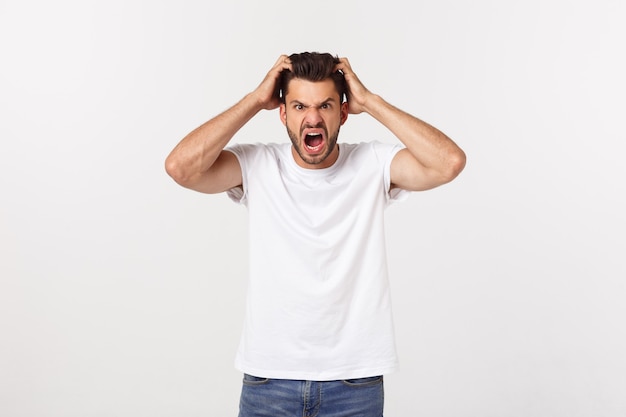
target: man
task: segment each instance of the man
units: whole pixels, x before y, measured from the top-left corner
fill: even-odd
[[[250,234],[250,266],[246,318],[235,365],[244,375],[239,417],[312,415],[334,417],[352,415],[379,417],[383,414],[383,375],[395,370],[397,364],[392,324],[384,240],[383,210],[408,191],[428,190],[453,180],[465,166],[465,154],[456,144],[436,128],[400,110],[366,89],[353,71],[348,60],[325,53],[305,53],[280,56],[258,87],[229,109],[189,133],[168,156],[165,170],[182,186],[205,193],[227,192],[230,198],[248,207]],[[227,145],[233,136],[260,111],[277,109],[292,143]],[[357,144],[337,143],[339,131],[350,114],[368,113],[392,132],[401,143],[364,142]]]

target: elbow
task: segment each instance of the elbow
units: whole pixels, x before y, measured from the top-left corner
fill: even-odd
[[[166,158],[165,163],[165,170],[168,175],[178,184],[183,185],[187,182],[188,179],[184,169],[180,161],[171,155]]]
[[[443,168],[439,172],[439,183],[444,184],[448,183],[455,179],[463,170],[466,164],[466,155],[462,150],[458,149],[448,156],[445,164]]]
[[[457,177],[464,169],[466,165],[466,156],[465,152],[460,149],[458,149],[450,158],[448,170],[447,176],[448,175],[450,181]]]

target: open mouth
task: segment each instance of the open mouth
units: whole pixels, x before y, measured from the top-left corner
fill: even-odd
[[[324,144],[324,139],[321,133],[310,132],[312,133],[307,133],[304,137],[304,143],[307,150],[312,153],[319,152],[322,148]]]

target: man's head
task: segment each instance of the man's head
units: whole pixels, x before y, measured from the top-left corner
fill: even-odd
[[[293,54],[289,57],[293,71],[286,70],[282,72],[279,84],[281,95],[280,115],[292,142],[294,158],[299,165],[308,168],[325,168],[333,164],[338,156],[338,148],[336,144],[340,127],[346,120],[348,115],[347,90],[346,82],[342,73],[336,70],[339,59],[327,53],[306,53]]]
[[[347,85],[343,73],[334,69],[339,62],[339,58],[328,53],[310,52],[304,52],[302,53],[295,53],[289,56],[293,71],[282,71],[279,83],[279,90],[283,104],[288,90],[289,83],[292,79],[296,78],[313,82],[320,81],[331,78],[342,102],[347,100]]]

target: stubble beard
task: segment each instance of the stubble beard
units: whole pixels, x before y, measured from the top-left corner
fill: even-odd
[[[289,137],[296,152],[303,161],[308,164],[313,165],[318,165],[325,161],[333,151],[335,149],[337,142],[340,128],[338,127],[336,131],[332,136],[329,136],[326,127],[320,126],[324,129],[326,137],[328,138],[328,145],[325,152],[320,155],[312,156],[306,153],[301,144],[299,137],[292,131],[287,127],[287,132]]]

